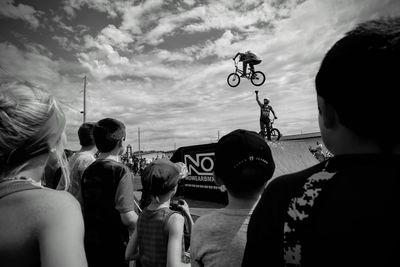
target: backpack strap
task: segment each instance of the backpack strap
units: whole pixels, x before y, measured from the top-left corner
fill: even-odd
[[[297,230],[307,223],[314,204],[326,184],[336,173],[329,173],[324,170],[309,177],[304,185],[298,195],[300,197],[293,197],[289,204],[285,224],[284,222],[283,244],[284,262],[286,267],[293,266],[301,266],[301,258],[302,248],[300,238]]]
[[[19,177],[19,178],[8,179],[0,181],[0,199],[11,194],[22,191],[37,189],[43,189],[43,186],[40,185],[35,183],[32,179],[23,177]]]

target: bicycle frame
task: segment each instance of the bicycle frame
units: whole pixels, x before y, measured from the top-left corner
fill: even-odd
[[[265,130],[265,134],[270,134],[272,131],[273,127],[274,119],[270,119],[270,121],[268,125],[265,125],[264,129],[262,130]]]
[[[243,71],[238,67],[238,63],[235,59],[234,63],[235,65],[235,73],[240,73],[238,74],[243,75]],[[246,78],[249,79],[250,79],[253,73],[254,72],[250,69],[252,68],[248,68],[249,70],[246,74]]]

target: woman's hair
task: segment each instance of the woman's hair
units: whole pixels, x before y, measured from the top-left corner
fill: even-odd
[[[63,154],[63,136],[66,123],[65,116],[59,105],[55,99],[45,91],[28,87],[20,84],[9,84],[7,85],[0,85],[0,180],[4,178],[11,178],[16,175],[27,167],[32,159],[40,155],[53,153],[61,165],[63,170],[63,176],[66,180],[66,184],[69,184],[69,175],[65,157]]]

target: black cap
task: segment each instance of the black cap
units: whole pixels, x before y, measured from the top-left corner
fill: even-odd
[[[222,137],[218,142],[216,147],[215,158],[216,158],[215,171],[217,175],[232,174],[240,170],[241,168],[250,166],[264,169],[266,176],[272,176],[275,169],[275,166],[270,148],[263,138],[255,132],[241,129],[238,129]]]

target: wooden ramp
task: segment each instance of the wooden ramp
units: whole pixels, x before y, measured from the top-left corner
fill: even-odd
[[[309,151],[309,146],[315,146],[315,140],[298,140],[294,141],[288,141],[268,142],[272,152],[276,167],[273,177],[277,177],[282,175],[291,173],[299,171],[305,169],[314,165],[318,163],[318,161]]]

